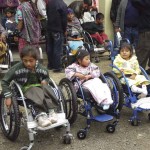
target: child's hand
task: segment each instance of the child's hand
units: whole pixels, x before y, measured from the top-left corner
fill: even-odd
[[[77,77],[82,80],[85,80],[85,75],[84,75],[80,73],[75,73],[75,75],[73,76]]]
[[[136,76],[136,74],[132,74],[130,77],[130,79],[134,80]]]
[[[120,70],[123,74],[124,70],[124,69],[120,69]]]
[[[48,82],[44,80],[42,82],[41,80],[41,85],[48,85]]]
[[[8,109],[9,108],[10,108],[12,102],[11,98],[7,98],[5,99],[5,103]]]
[[[86,75],[85,78],[85,80],[88,80],[92,78],[92,76],[90,75]]]

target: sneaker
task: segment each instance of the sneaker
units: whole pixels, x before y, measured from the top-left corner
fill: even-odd
[[[38,115],[37,115],[35,119],[36,119],[39,126],[42,127],[46,127],[51,125],[52,123],[49,119],[46,113],[43,112],[41,113]]]
[[[55,123],[57,123],[58,118],[56,113],[53,111],[49,113],[49,119],[53,125],[54,122]]]

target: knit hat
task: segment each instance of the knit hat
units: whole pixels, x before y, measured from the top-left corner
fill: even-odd
[[[90,53],[85,49],[79,49],[76,54],[76,58],[77,60],[80,59],[81,60],[86,56],[90,55]]]
[[[74,11],[70,8],[67,9],[67,14],[72,13],[74,13]]]

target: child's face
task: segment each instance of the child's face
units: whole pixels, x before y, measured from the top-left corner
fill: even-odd
[[[79,59],[78,61],[81,66],[85,67],[89,66],[90,62],[90,56],[88,56],[90,55],[86,56],[81,60]]]
[[[105,19],[97,19],[96,22],[97,20],[97,24],[103,24],[104,20]]]
[[[72,21],[74,16],[74,14],[72,13],[68,13],[67,15],[67,19],[68,21]]]
[[[129,49],[128,48],[124,48],[120,50],[120,54],[123,59],[128,60],[130,59],[131,55],[131,53]]]
[[[31,56],[24,56],[22,59],[22,61],[24,65],[27,69],[34,70],[35,68],[36,62],[37,60]]]
[[[13,16],[13,14],[9,12],[8,12],[7,11],[6,16],[9,18]]]

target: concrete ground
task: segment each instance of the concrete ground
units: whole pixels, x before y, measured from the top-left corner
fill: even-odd
[[[131,125],[128,121],[132,114],[131,110],[124,107],[123,108],[121,112],[121,116],[118,126],[117,124],[116,130],[113,134],[109,133],[106,132],[106,126],[109,122],[104,123],[94,122],[91,124],[91,128],[85,140],[79,140],[76,135],[79,129],[81,129],[85,127],[86,123],[86,118],[79,115],[76,121],[71,127],[71,133],[73,134],[74,138],[71,144],[69,145],[62,144],[62,136],[64,132],[64,128],[58,129],[60,130],[53,129],[43,132],[38,132],[38,134],[35,138],[35,144],[33,148],[33,150],[92,150],[90,149],[97,150],[149,150],[150,148],[150,141],[149,143],[150,137],[150,121],[149,121],[147,116],[148,112],[143,112],[138,114],[141,120],[141,122],[139,126],[131,126]],[[18,150],[23,146],[29,144],[27,131],[23,128],[22,128],[19,135],[18,139],[14,142],[9,141],[7,138],[5,138],[1,130],[0,131],[0,150]],[[100,63],[97,63],[103,73],[112,69],[109,66],[110,62],[111,63],[108,59],[108,55],[107,53],[105,57],[101,57],[101,59]],[[60,79],[64,77],[64,73],[54,73],[50,70],[50,77],[52,77],[55,82],[57,83],[61,80]],[[16,51],[13,55],[18,57],[18,55]],[[44,61],[44,62],[46,66],[46,61]],[[46,60],[46,55],[44,56]],[[1,77],[3,76],[2,74]]]

